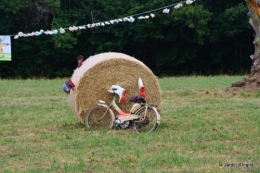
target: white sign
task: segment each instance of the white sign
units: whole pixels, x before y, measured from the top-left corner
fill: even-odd
[[[8,36],[0,35],[0,61],[11,61],[11,38],[8,34]]]

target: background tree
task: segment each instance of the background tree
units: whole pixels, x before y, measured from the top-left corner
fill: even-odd
[[[228,1],[219,1],[204,0],[196,1],[191,5],[185,5],[181,8],[176,10],[172,6],[169,14],[161,13],[163,9],[152,12],[156,16],[147,20],[138,20],[136,15],[134,23],[122,23],[71,32],[67,30],[65,34],[34,36],[12,40],[12,62],[0,62],[0,78],[21,78],[44,77],[50,78],[61,77],[69,77],[77,65],[76,57],[81,54],[86,57],[98,53],[110,51],[125,53],[142,61],[158,76],[184,75],[197,74],[206,75],[229,74],[244,74],[249,72],[250,61],[248,57],[253,51],[253,47],[249,46],[253,38],[246,14],[248,9],[245,3],[240,0]],[[167,1],[163,0],[146,1],[142,0],[123,0],[119,1],[107,0],[98,1],[94,0],[16,0],[12,1],[4,0],[0,5],[0,35],[16,34],[20,31],[27,33],[34,31],[65,28],[125,17],[131,15],[137,14],[180,2],[176,0]]]
[[[260,5],[260,1],[258,0],[247,0],[245,1],[249,9],[249,13],[248,14],[249,18],[249,22],[252,27],[254,30],[255,31],[254,36],[255,37],[253,43],[255,47],[255,50],[254,55],[252,55],[250,56],[253,61],[251,69],[250,77],[258,74],[260,70],[260,34],[259,30],[260,26],[259,19],[260,21],[260,8],[259,10]]]
[[[246,88],[256,89],[255,88],[255,87],[258,88],[260,87],[260,29],[259,31],[260,25],[260,0],[245,0],[246,3],[249,10],[248,15],[249,19],[249,23],[252,27],[254,31],[254,42],[253,40],[254,48],[255,50],[253,55],[250,56],[251,60],[252,58],[252,63],[250,73],[250,75],[246,78],[240,81],[236,82],[231,85],[234,87],[239,87],[246,86]]]

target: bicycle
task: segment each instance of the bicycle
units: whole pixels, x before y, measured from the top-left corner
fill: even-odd
[[[111,129],[113,126],[122,128],[124,129],[132,126],[137,132],[145,132],[149,133],[155,130],[160,122],[160,118],[159,109],[154,105],[149,105],[143,97],[139,96],[131,97],[130,101],[134,103],[129,113],[126,113],[121,110],[116,103],[116,98],[119,97],[119,103],[124,103],[126,94],[127,91],[123,88],[117,85],[112,85],[108,91],[110,93],[114,95],[113,99],[109,105],[105,103],[105,101],[99,99],[99,104],[89,109],[87,113],[86,112],[85,123],[86,127],[90,129]],[[113,108],[118,114],[116,117],[114,113]]]

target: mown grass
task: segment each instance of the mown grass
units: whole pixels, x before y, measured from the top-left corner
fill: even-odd
[[[64,79],[46,80],[0,80],[0,172],[99,172],[139,172],[143,173],[154,172],[241,172],[260,172],[259,162],[260,150],[260,135],[259,131],[260,119],[260,90],[251,93],[241,92],[228,92],[230,84],[243,78],[242,76],[225,76],[207,77],[188,77],[159,78],[162,91],[161,118],[161,124],[155,132],[150,134],[142,134],[129,130],[89,131],[76,119],[71,110],[66,96],[61,89]]]

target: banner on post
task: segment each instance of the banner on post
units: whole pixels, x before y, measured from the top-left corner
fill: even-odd
[[[5,35],[0,35],[0,61],[11,61],[12,58],[11,53],[11,36]]]

